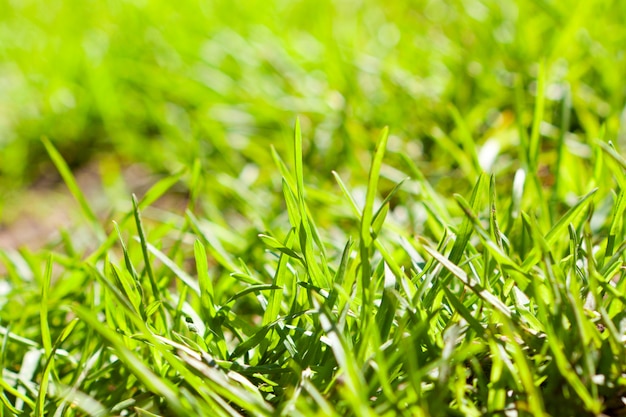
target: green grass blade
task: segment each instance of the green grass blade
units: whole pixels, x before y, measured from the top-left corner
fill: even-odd
[[[197,281],[184,271],[173,261],[155,247],[146,241],[145,243],[147,250],[151,253],[158,259],[178,278],[190,289],[197,295],[200,296],[201,293],[199,285]]]
[[[356,218],[360,220],[361,218],[361,212],[356,202],[346,186],[339,176],[337,172],[333,171],[332,173],[342,192],[349,203]]]
[[[292,258],[297,260],[304,265],[306,265],[306,261],[295,251],[279,241],[275,238],[264,234],[259,234],[259,238],[268,246],[273,249],[277,250],[282,253]],[[291,229],[293,230],[289,232],[295,231],[295,229]]]
[[[361,220],[361,238],[363,245],[367,248],[371,247],[372,238],[371,231],[373,216],[373,210],[375,199],[377,194],[380,171],[387,145],[388,137],[388,128],[384,128],[378,141],[370,169],[365,203]]]
[[[550,245],[554,244],[556,240],[563,232],[569,224],[575,222],[578,218],[587,208],[592,202],[591,197],[599,190],[595,188],[585,195],[571,208],[567,212],[550,230],[545,236],[546,242]]]
[[[51,355],[52,344],[48,318],[48,303],[52,272],[52,255],[50,255],[47,260],[45,274],[43,278],[42,285],[40,309],[40,323],[42,339],[42,343],[44,348],[44,352],[47,357]]]
[[[457,233],[457,236],[449,257],[450,262],[457,264],[461,261],[463,253],[464,252],[469,241],[473,230],[471,218],[465,218]],[[482,201],[481,197],[485,194],[486,183],[484,174],[480,174],[472,191],[470,202],[470,206],[474,212],[478,211]]]
[[[522,346],[517,343],[511,343],[506,346],[510,349],[510,353],[515,365],[515,371],[518,373],[514,376],[519,379],[526,393],[527,398],[528,410],[532,416],[546,416],[544,403],[542,393],[538,390],[534,375],[533,370],[524,351]],[[505,320],[502,329],[504,335],[510,340],[515,340],[516,336],[514,328],[510,320]]]
[[[78,203],[85,217],[86,217],[99,240],[104,240],[105,236],[105,233],[96,215],[88,203],[86,198],[77,183],[71,170],[61,155],[48,138],[44,137],[41,140],[49,155],[64,181],[70,192]]]
[[[509,309],[502,301],[479,285],[471,282],[466,273],[456,265],[451,262],[448,258],[429,246],[424,241],[424,250],[434,258],[456,277],[466,286],[477,294],[481,298],[506,317],[511,317],[511,313]]]
[[[152,296],[156,300],[160,300],[160,292],[153,272],[149,255],[148,244],[142,222],[141,214],[140,213],[136,196],[132,195],[133,206],[133,210],[137,232],[143,255],[144,263],[145,263],[144,267],[150,283]]]
[[[175,412],[180,415],[185,415],[190,412],[180,401],[180,395],[176,387],[166,379],[161,378],[152,372],[146,365],[144,361],[127,348],[121,337],[99,321],[93,312],[81,306],[74,306],[73,311],[78,317],[102,336],[115,350],[116,355],[146,388],[158,395],[164,397]]]
[[[48,318],[48,302],[52,272],[52,255],[50,255],[46,265],[46,270],[42,284],[41,300],[40,307],[40,323],[42,342],[44,349],[44,354],[47,359],[47,365],[42,373],[42,378],[39,389],[35,412],[36,416],[44,416],[44,404],[48,390],[49,372],[53,362],[53,350],[49,325]]]
[[[143,210],[161,197],[174,185],[179,181],[183,171],[182,171],[177,174],[164,178],[153,185],[145,194],[143,198],[139,201],[138,206],[139,210]],[[110,233],[106,239],[95,252],[90,255],[87,260],[89,264],[101,259],[114,244],[119,234],[114,231]],[[125,228],[129,220],[134,217],[134,212],[128,212],[118,223],[120,228]]]
[[[222,266],[232,273],[238,272],[239,268],[235,263],[231,256],[224,248],[218,238],[212,231],[198,220],[194,214],[187,210],[186,214],[191,222],[192,228],[197,235],[202,238],[203,242],[208,245],[207,250],[215,259]]]
[[[37,401],[37,406],[35,410],[35,416],[45,416],[45,402],[48,390],[50,375],[54,366],[54,354],[61,345],[73,331],[79,320],[76,318],[71,321],[68,324],[61,332],[51,349],[50,353],[47,357],[47,361],[42,372],[42,376]]]
[[[272,291],[269,296],[267,307],[263,316],[262,325],[265,326],[278,319],[281,311],[281,304],[283,300],[283,296],[284,290],[293,288],[293,279],[288,278],[292,275],[288,272],[288,260],[290,255],[283,253],[280,257],[272,283],[273,286],[281,290]],[[285,240],[284,247],[288,248],[292,246],[295,240],[295,230],[291,229]]]
[[[133,281],[126,273],[115,265],[111,263],[109,263],[110,270],[117,280],[120,286],[123,293],[134,308],[135,312],[139,314],[143,308],[142,303],[142,297],[137,288],[137,281]]]
[[[604,152],[607,154],[625,170],[626,170],[626,160],[615,148],[612,143],[609,142],[608,144],[602,141],[597,142]]]
[[[610,227],[605,252],[605,257],[611,257],[613,254],[616,238],[619,239],[619,236],[624,236],[623,229],[624,231],[624,216],[626,212],[626,190],[621,190],[616,200],[613,211],[613,218]]]
[[[216,314],[215,303],[215,297],[212,280],[209,274],[207,256],[206,250],[204,246],[199,240],[195,240],[194,245],[194,255],[196,264],[196,268],[198,276],[198,283],[200,291],[201,306],[206,316],[210,318],[215,318]]]
[[[117,222],[113,222],[115,230],[116,230],[118,235],[120,244],[124,257],[125,265],[127,270],[131,275],[136,282],[140,281],[139,280],[139,276],[133,265],[131,260],[125,243],[122,236],[121,231]]]
[[[556,240],[564,235],[569,224],[574,222],[581,216],[591,203],[593,195],[596,193],[597,189],[594,189],[584,196],[561,217],[557,223],[553,225],[549,232],[545,236],[545,241],[548,246],[555,244]],[[523,262],[522,269],[527,271],[540,259],[540,250],[536,247],[534,247]]]

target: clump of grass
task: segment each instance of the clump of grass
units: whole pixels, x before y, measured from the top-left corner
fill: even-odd
[[[546,184],[537,167],[540,156],[537,133],[532,129],[512,185],[499,183],[496,176],[479,173],[476,163],[460,164],[476,175],[472,190],[452,196],[439,194],[411,159],[387,150],[388,130],[382,131],[371,160],[366,188],[355,189],[335,172],[336,186],[330,190],[312,187],[303,165],[303,139],[297,122],[288,163],[274,151],[285,216],[228,227],[229,220],[191,199],[186,214],[153,212],[150,206],[180,179],[158,181],[109,231],[101,228],[62,158],[48,140],[45,145],[93,229],[93,247],[84,253],[65,244],[43,254],[2,252],[12,289],[3,296],[0,397],[6,415],[422,415],[617,415],[625,395],[625,292],[624,160],[610,143],[601,141],[593,146],[590,178],[584,175],[585,164],[555,166],[560,176],[580,183],[587,193],[555,204],[549,197],[559,183]],[[200,168],[180,175],[200,188]],[[235,182],[230,192],[243,201],[250,190]],[[411,178],[394,185],[384,175],[397,171]],[[538,102],[535,117],[544,116]]]
[[[410,8],[402,2],[308,1],[294,3],[213,1],[210,8],[194,2],[0,2],[0,229],[26,205],[53,211],[54,200],[27,201],[20,191],[34,179],[54,183],[57,171],[76,201],[77,219],[42,249],[0,250],[0,415],[139,415],[407,415],[428,416],[621,415],[625,406],[626,274],[624,116],[622,20],[626,2],[586,1],[428,1]],[[108,222],[76,179],[78,166],[88,163],[99,169],[111,209]],[[138,161],[160,177],[149,190],[130,196],[122,171]],[[164,209],[161,200],[175,198],[180,210]],[[302,116],[293,129],[286,123],[296,112]]]

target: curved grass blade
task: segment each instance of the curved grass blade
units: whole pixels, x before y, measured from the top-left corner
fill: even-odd
[[[283,298],[283,289],[293,287],[293,278],[289,278],[294,276],[288,273],[288,257],[291,256],[283,252],[283,253],[280,257],[272,282],[273,286],[280,289],[280,291],[272,291],[269,296],[267,308],[263,316],[262,325],[266,325],[278,319],[281,309],[281,305]],[[295,233],[294,229],[291,229],[285,240],[284,247],[289,247],[293,245],[295,238]]]
[[[458,264],[461,260],[466,247],[470,239],[473,230],[472,223],[472,219],[466,217],[463,222],[458,232],[453,247],[447,259],[454,264]],[[479,196],[484,195],[485,181],[485,175],[481,173],[472,191],[470,199],[470,206],[474,212],[478,211],[481,200]]]
[[[44,137],[41,140],[49,155],[71,193],[80,206],[81,210],[91,225],[99,240],[104,240],[105,236],[105,232],[97,218],[94,212],[89,205],[83,193],[78,185],[74,176],[71,170],[61,155],[48,138]]]
[[[69,322],[65,328],[61,332],[51,349],[51,350],[47,356],[48,359],[43,369],[42,374],[35,412],[35,416],[44,416],[45,414],[44,408],[46,396],[47,395],[50,376],[50,373],[54,365],[54,357],[55,353],[60,346],[67,338],[71,334],[79,320],[78,318],[75,318]]]
[[[368,248],[371,246],[372,238],[371,231],[373,216],[373,208],[377,192],[380,173],[380,171],[386,149],[388,137],[388,128],[385,127],[377,144],[376,148],[370,169],[365,203],[361,220],[361,238],[364,246]]]
[[[424,249],[425,250],[442,265],[456,277],[467,287],[477,294],[481,298],[495,309],[507,317],[511,318],[511,313],[509,309],[502,301],[492,294],[481,287],[480,285],[471,283],[466,273],[442,254],[430,247],[426,241],[422,241]]]
[[[188,274],[179,267],[170,259],[167,256],[152,245],[146,241],[146,248],[154,255],[171,271],[189,288],[195,293],[199,296],[201,295],[200,288],[198,282]]]
[[[83,321],[101,335],[115,350],[116,355],[147,389],[165,398],[176,413],[180,415],[187,415],[192,411],[187,409],[180,401],[180,395],[177,388],[170,381],[155,374],[145,365],[144,361],[127,348],[126,345],[119,335],[99,321],[93,312],[82,306],[76,305],[73,308],[74,313]]]
[[[201,305],[204,312],[211,319],[215,317],[217,312],[215,308],[214,297],[214,291],[212,281],[209,275],[206,249],[199,239],[194,242],[194,253],[196,264],[196,268],[198,276],[198,283],[200,291],[200,295]]]
[[[141,199],[138,204],[139,210],[143,210],[157,200],[174,185],[178,182],[185,171],[181,171],[178,173],[167,177],[159,181],[152,186]],[[87,263],[92,263],[102,258],[115,243],[117,236],[116,232],[112,231],[108,236],[106,240],[102,243],[98,249],[87,258]],[[133,217],[133,211],[126,213],[123,218],[119,221],[119,227],[124,228],[129,220]]]
[[[145,265],[144,266],[145,270],[150,282],[152,294],[155,300],[160,300],[160,295],[157,283],[153,273],[148,251],[148,244],[143,226],[136,196],[133,194],[132,198],[133,206],[133,211],[140,244],[141,246]]]
[[[569,224],[574,222],[587,208],[592,201],[591,197],[595,194],[598,189],[595,188],[579,200],[573,207],[568,210],[550,230],[545,236],[545,241],[548,246],[553,245],[559,237],[563,235]],[[541,258],[541,249],[535,246],[529,253],[521,266],[523,270],[527,271]]]

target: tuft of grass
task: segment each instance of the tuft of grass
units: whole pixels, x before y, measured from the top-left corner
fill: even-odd
[[[72,4],[58,0],[13,2],[0,0],[0,240],[9,226],[19,238],[29,234],[25,224],[63,212],[80,214],[39,248],[0,246],[0,415],[71,416],[309,416],[527,416],[617,416],[623,413],[626,390],[626,164],[624,154],[623,2],[456,0],[424,3],[339,1],[170,3],[162,0]],[[76,210],[36,191],[61,182],[76,202]],[[97,184],[80,185],[83,172],[96,170]]]
[[[528,203],[536,196],[524,193],[518,197],[519,212],[499,209],[510,205],[510,197],[499,197],[497,177],[479,176],[468,198],[440,195],[424,178],[408,179],[380,199],[381,173],[392,166],[385,155],[388,133],[384,128],[375,151],[362,204],[336,173],[337,185],[321,202],[303,174],[303,133],[296,122],[293,144],[293,170],[276,155],[287,214],[238,252],[233,242],[247,241],[246,231],[225,230],[191,212],[157,217],[133,196],[133,208],[115,225],[116,247],[103,238],[86,258],[75,252],[47,251],[40,255],[22,252],[20,261],[35,279],[14,285],[4,310],[2,401],[5,412],[63,415],[183,415],[187,414],[214,415],[495,415],[515,412],[524,415],[598,415],[619,408],[614,399],[624,395],[624,256],[623,193],[597,187],[559,211],[555,223],[541,219],[552,214]],[[398,216],[398,206],[437,215],[439,220],[407,228]],[[607,185],[614,171],[607,167],[592,183]],[[31,299],[17,316],[10,316],[12,302]],[[316,226],[328,218],[352,226],[340,228]],[[146,194],[145,201],[169,188],[161,183]]]

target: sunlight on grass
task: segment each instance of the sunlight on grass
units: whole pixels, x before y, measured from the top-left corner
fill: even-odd
[[[80,3],[0,0],[0,267],[0,415],[101,416],[237,415],[418,416],[618,416],[626,406],[626,226],[624,106],[624,4],[617,2],[455,0],[409,3],[348,1],[194,2],[135,1]],[[51,235],[38,223],[41,218],[57,219],[59,211],[70,216],[71,225],[58,225]],[[27,227],[34,227],[36,246],[27,245]]]

